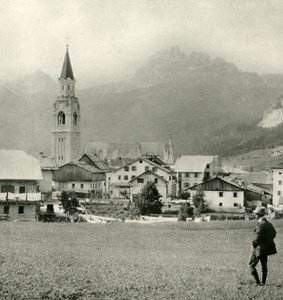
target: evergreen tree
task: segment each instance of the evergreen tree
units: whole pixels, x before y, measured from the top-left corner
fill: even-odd
[[[69,217],[72,216],[78,212],[78,209],[77,209],[80,205],[79,201],[77,198],[74,194],[70,194],[64,191],[63,191],[61,195],[61,197],[60,202],[61,200],[60,207],[64,208],[63,209],[64,213],[68,215]]]
[[[157,214],[161,213],[162,204],[163,203],[159,200],[161,196],[159,193],[155,183],[153,182],[148,182],[143,188],[136,202],[136,205],[140,212],[140,214],[147,215],[151,214],[152,213]]]

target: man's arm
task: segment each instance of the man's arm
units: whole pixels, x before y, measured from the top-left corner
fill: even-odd
[[[257,226],[254,231],[254,237],[252,243],[253,247],[256,248],[260,241],[262,237],[263,229],[261,225],[260,224],[258,225]]]

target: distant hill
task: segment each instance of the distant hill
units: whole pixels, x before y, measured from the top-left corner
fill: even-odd
[[[282,126],[271,129],[257,126],[268,107],[283,93],[282,75],[260,75],[240,71],[235,65],[220,58],[211,59],[206,53],[193,53],[186,55],[181,52],[178,46],[152,55],[145,64],[138,70],[131,80],[76,91],[81,104],[82,128],[82,146],[91,141],[165,141],[171,131],[177,154],[219,154],[225,156],[282,143]],[[52,104],[57,93],[57,83],[41,71],[37,72],[17,82],[0,82],[0,128],[1,148],[21,148],[33,153],[41,151],[51,153]],[[74,66],[74,75],[79,66]]]

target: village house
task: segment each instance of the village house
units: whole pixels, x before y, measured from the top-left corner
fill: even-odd
[[[200,189],[204,191],[205,195],[205,200],[209,203],[209,208],[216,211],[233,212],[244,212],[246,207],[250,207],[249,202],[258,201],[262,201],[262,192],[258,190],[254,189],[250,187],[245,187],[241,186],[235,182],[231,182],[224,179],[220,177],[215,177],[185,190],[190,193],[190,199],[192,199],[192,196]]]
[[[58,191],[63,191],[74,192],[81,196],[82,198],[86,197],[101,198],[105,195],[105,171],[99,169],[83,161],[77,161],[73,162],[70,162],[62,166],[60,166],[58,170],[54,172],[53,179],[55,183],[55,189]]]
[[[273,168],[273,206],[278,207],[282,207],[283,205],[283,163],[281,163],[274,167]]]
[[[88,164],[93,166],[94,167],[103,171],[110,171],[111,169],[106,161],[107,160],[104,160],[97,155],[95,154],[86,153],[82,155],[80,159],[79,157],[79,161],[84,162]]]
[[[141,191],[141,190],[150,180],[155,182],[163,200],[166,200],[169,195],[175,194],[175,174],[173,170],[168,167],[156,156],[142,156],[123,166],[106,174],[106,190],[111,198],[123,198],[126,193],[133,202]]]
[[[179,194],[189,187],[193,186],[202,182],[207,179],[211,178],[220,173],[222,173],[222,168],[220,158],[217,156],[188,156],[184,155],[177,158],[175,163],[172,167],[177,174],[178,185],[177,186],[177,194]]]
[[[28,219],[35,220],[36,214],[37,203],[41,201],[41,195],[38,191],[39,187],[39,183],[42,179],[42,176],[39,161],[33,157],[20,150],[0,150],[0,195],[0,218],[8,220],[26,220]]]

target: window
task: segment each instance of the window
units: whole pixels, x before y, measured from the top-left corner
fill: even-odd
[[[15,192],[15,187],[12,185],[2,185],[1,188],[1,192],[4,193],[8,192],[13,193]]]
[[[73,125],[77,126],[75,125],[77,125],[77,119],[78,117],[76,112],[74,112],[73,117]]]
[[[131,167],[132,171],[136,171],[137,170],[136,166],[133,166]]]
[[[75,184],[73,182],[72,184],[72,188],[75,188]]]
[[[19,206],[18,210],[18,214],[24,214],[24,206]]]
[[[223,197],[223,192],[219,192],[219,197]]]
[[[124,167],[124,171],[128,172],[129,171],[129,167]]]
[[[157,167],[153,167],[152,170],[153,172],[157,172]]]
[[[279,197],[281,195],[281,191],[278,191],[277,194]]]
[[[70,90],[70,86],[68,84],[68,92]]]
[[[281,173],[283,172],[279,172],[279,175],[283,174]]]
[[[132,175],[131,177],[132,181],[136,176]]]
[[[223,206],[222,201],[221,203],[220,201],[219,206]]]
[[[169,181],[171,181],[171,176],[169,176]]]
[[[82,190],[83,189],[84,185],[85,184],[81,184],[80,186]]]
[[[198,173],[197,172],[194,174],[195,178],[199,177],[198,176]]]
[[[4,205],[4,214],[7,214],[8,216],[9,212],[9,206],[8,205]]]
[[[278,185],[282,185],[282,180],[278,180]]]
[[[139,163],[143,163],[143,161],[141,160],[139,160]]]
[[[137,181],[139,183],[144,183],[144,179],[142,178],[138,178]]]
[[[19,189],[19,193],[25,193],[25,186],[20,186]]]
[[[121,175],[118,175],[118,180],[121,180]]]
[[[185,177],[189,177],[189,172],[186,172],[185,175]]]
[[[208,165],[207,163],[207,169],[211,168],[210,167],[209,163]]]
[[[58,125],[65,125],[65,114],[61,111],[60,113],[59,111],[58,118]]]
[[[189,183],[187,182],[185,182],[184,185],[185,189],[187,187],[189,187]]]
[[[158,183],[158,178],[155,178],[154,181],[156,183]]]
[[[145,171],[149,171],[149,166],[145,166]]]
[[[234,207],[238,207],[238,204],[236,203],[234,203]]]
[[[234,198],[237,198],[237,192],[234,192],[233,195]]]
[[[125,175],[124,178],[124,180],[128,180],[128,175]]]

